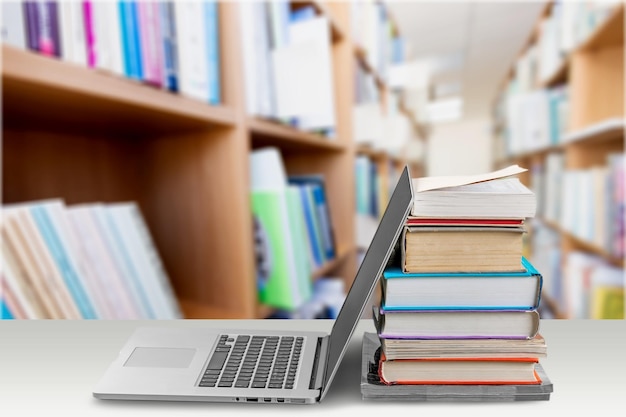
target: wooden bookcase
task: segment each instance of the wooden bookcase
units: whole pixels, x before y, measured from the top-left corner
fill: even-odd
[[[569,130],[559,145],[544,148],[494,161],[496,169],[514,163],[527,168],[542,165],[548,155],[556,153],[564,154],[566,170],[586,169],[606,164],[607,155],[616,152],[623,153],[625,120],[624,105],[624,4],[617,4],[604,22],[599,25],[583,42],[570,53],[556,71],[536,88],[550,88],[565,84],[569,85],[570,109]],[[571,251],[582,251],[598,255],[613,265],[624,268],[624,259],[615,257],[605,249],[577,237],[562,228],[557,222],[540,219],[560,235],[563,261]],[[520,55],[538,40],[541,20],[551,15],[553,3],[548,3]],[[557,318],[569,318],[563,307],[549,297],[542,295],[546,305]],[[522,181],[532,187],[532,176],[530,171],[521,176]],[[515,74],[515,63],[503,83],[503,88]],[[496,121],[496,132],[503,128],[494,110]],[[496,136],[494,146],[501,146],[501,138]]]
[[[266,145],[280,148],[289,174],[322,173],[326,180],[330,211],[338,247],[338,257],[313,273],[312,280],[328,274],[343,277],[348,289],[356,272],[354,166],[356,148],[352,140],[353,68],[356,49],[350,37],[350,3],[299,2],[292,7],[311,4],[331,21],[337,128],[337,137],[333,140],[265,120],[249,117],[245,112],[238,7],[237,2],[221,2],[219,6],[222,104],[214,106],[150,87],[128,79],[2,45],[3,120],[2,191],[3,204],[50,198],[63,198],[67,204],[132,200],[138,202],[148,224],[182,307],[186,318],[265,318],[272,310],[258,303],[248,179],[248,157],[252,150]]]

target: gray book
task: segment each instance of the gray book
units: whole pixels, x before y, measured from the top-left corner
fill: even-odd
[[[363,400],[396,401],[461,402],[497,402],[520,401],[546,401],[550,399],[550,395],[553,391],[553,385],[541,365],[536,364],[536,370],[541,380],[541,384],[525,385],[387,385],[381,382],[378,375],[378,363],[380,352],[380,341],[376,333],[366,332],[363,337],[362,348],[361,391]]]

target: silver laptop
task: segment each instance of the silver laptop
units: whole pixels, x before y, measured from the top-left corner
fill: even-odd
[[[320,402],[327,393],[352,336],[378,280],[393,250],[409,212],[413,196],[409,169],[405,167],[330,334],[304,331],[274,331],[222,329],[137,328],[93,390],[94,397],[101,399],[126,400],[148,400],[307,404]]]

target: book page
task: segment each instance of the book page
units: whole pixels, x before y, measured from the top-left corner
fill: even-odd
[[[431,177],[413,178],[413,184],[414,192],[418,193],[425,191],[437,189],[464,185],[482,182],[505,177],[516,175],[528,170],[517,165],[512,165],[506,168],[488,173],[463,176],[443,176]]]

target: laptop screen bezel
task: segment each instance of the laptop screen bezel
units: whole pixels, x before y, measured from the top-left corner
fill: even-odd
[[[367,303],[373,292],[376,284],[381,276],[409,214],[413,197],[412,183],[408,166],[405,166],[387,206],[378,228],[368,248],[339,314],[330,333],[328,352],[325,365],[325,373],[322,385],[320,400],[324,398],[329,388],[350,342],[352,335],[362,316]],[[350,303],[359,304],[359,311],[355,320],[353,315],[348,317],[342,317],[342,313],[346,314],[346,307]],[[393,238],[389,241],[382,241],[387,237],[381,227],[395,227]],[[403,215],[387,221],[396,222],[389,226],[385,226],[387,218],[392,212],[402,210]],[[350,299],[351,294],[357,297],[367,287],[366,296],[359,299]],[[337,340],[337,335],[346,335],[345,342],[341,339]],[[381,253],[379,246],[386,247],[385,253]],[[407,202],[402,201],[407,192],[409,198]],[[339,350],[339,354],[335,360],[332,355]],[[396,207],[402,204],[406,207]],[[350,310],[348,314],[355,312]]]

